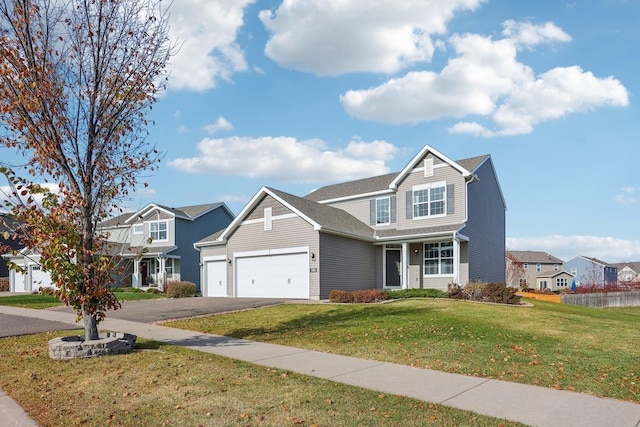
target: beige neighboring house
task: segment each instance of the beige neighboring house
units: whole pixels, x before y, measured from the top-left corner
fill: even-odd
[[[613,264],[617,269],[617,273],[618,283],[622,285],[626,283],[635,283],[640,282],[640,262],[628,262],[626,263],[617,263]]]
[[[559,271],[553,272],[544,273],[536,277],[536,289],[541,290],[549,289],[554,292],[558,292],[567,290],[571,290],[571,287],[573,283],[574,277],[573,275],[565,271]]]
[[[527,287],[540,289],[537,285],[537,277],[541,276],[548,277],[556,273],[563,271],[563,262],[561,259],[542,251],[507,251],[507,263],[511,262],[508,258],[512,258],[522,265],[522,273],[521,277],[514,278],[515,282],[506,284],[509,286],[521,287],[526,283]]]
[[[400,172],[323,187],[302,198],[264,186],[251,200],[227,228],[196,243],[201,253],[203,296],[263,297],[309,299],[327,299],[331,290],[431,288],[446,289],[450,283],[466,284],[475,280],[503,282],[505,270],[505,204],[491,158],[487,155],[454,161],[427,144]]]

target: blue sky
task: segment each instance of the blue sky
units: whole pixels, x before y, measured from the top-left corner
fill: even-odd
[[[576,255],[594,256],[609,262],[640,261],[640,147],[640,122],[636,96],[640,91],[640,3],[632,0],[533,1],[485,0],[343,0],[339,1],[267,0],[178,0],[172,5],[172,35],[184,44],[172,63],[169,89],[150,115],[155,122],[148,139],[166,154],[159,170],[129,201],[130,210],[154,202],[175,207],[223,201],[237,214],[263,184],[301,196],[326,184],[401,170],[426,143],[455,160],[485,154],[492,156],[507,204],[507,249],[542,250],[566,260]]]

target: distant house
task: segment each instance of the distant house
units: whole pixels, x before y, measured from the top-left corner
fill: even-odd
[[[193,246],[195,242],[229,225],[235,216],[224,203],[216,203],[175,208],[152,203],[137,212],[123,214],[105,221],[100,226],[101,231],[109,234],[108,255],[118,256],[123,259],[124,273],[119,279],[120,284],[147,289],[151,287],[162,289],[166,283],[174,281],[190,281],[200,288],[200,277],[199,254]],[[41,287],[53,287],[49,273],[42,271],[39,262],[40,254],[25,247],[18,256],[10,257],[11,260],[25,269],[25,273],[11,271],[10,279],[10,290],[16,292],[32,292]]]
[[[603,287],[609,285],[615,285],[617,282],[617,268],[613,265],[598,259],[582,256],[577,256],[565,262],[564,266],[565,270],[572,274],[576,279],[576,284],[584,286],[594,286]]]
[[[612,265],[617,268],[617,279],[619,284],[632,283],[636,283],[640,282],[640,262],[630,262],[626,263],[616,263]]]
[[[552,271],[536,276],[535,289],[542,290],[548,289],[555,292],[566,290],[570,290],[573,282],[574,276],[565,271],[559,271],[555,272]]]
[[[505,204],[491,157],[487,155],[454,161],[426,144],[400,172],[322,187],[302,198],[271,188],[263,187],[250,201],[227,229],[198,242],[203,270],[203,296],[270,297],[310,299],[327,299],[331,290],[433,288],[446,289],[450,283],[466,284],[475,280],[503,282],[505,269]]]
[[[508,286],[517,287],[522,287],[526,284],[527,287],[541,289],[537,285],[537,278],[541,276],[547,277],[556,273],[563,271],[563,266],[564,262],[558,258],[545,252],[539,251],[507,251],[507,273],[511,270],[518,273],[507,275],[507,279],[513,283],[507,283]],[[514,268],[511,264],[515,262],[519,264],[521,268]]]

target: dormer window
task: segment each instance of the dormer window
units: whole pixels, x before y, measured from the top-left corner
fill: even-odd
[[[168,226],[167,221],[157,221],[150,223],[150,236],[153,241],[168,241],[168,231],[167,233]]]

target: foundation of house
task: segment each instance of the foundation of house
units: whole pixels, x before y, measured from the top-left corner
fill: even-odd
[[[99,335],[100,339],[85,341],[83,336],[75,336],[61,337],[50,340],[48,344],[50,358],[60,360],[69,360],[79,358],[85,358],[96,357],[104,355],[110,355],[125,354],[132,351],[138,336],[130,334],[118,332],[107,332]]]

